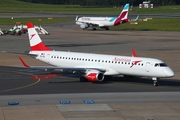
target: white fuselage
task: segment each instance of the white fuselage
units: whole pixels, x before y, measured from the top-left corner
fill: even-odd
[[[109,55],[98,54],[84,53],[71,52],[51,51],[31,51],[30,54],[34,54],[39,55],[35,58],[39,60],[58,67],[67,68],[91,68],[104,69],[105,71],[104,75],[126,75],[150,77],[159,77],[157,78],[164,77],[170,77],[174,76],[174,72],[162,61],[157,59],[150,58],[132,57],[125,56]],[[134,61],[140,61],[136,64],[133,64],[136,62]]]
[[[116,17],[83,17],[79,18],[76,22],[76,24],[80,25],[86,23],[93,24],[91,25],[96,25],[101,27],[106,26],[114,26],[114,22],[116,19]]]

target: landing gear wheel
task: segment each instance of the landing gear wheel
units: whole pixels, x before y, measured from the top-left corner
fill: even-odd
[[[105,30],[109,30],[108,26],[106,29],[105,27]]]
[[[112,78],[112,76],[105,76],[104,79],[104,81],[110,81]]]
[[[96,30],[96,28],[91,29],[94,30]]]
[[[153,82],[153,84],[154,86],[158,86],[158,78],[154,78],[156,77],[152,78]]]
[[[84,77],[80,77],[80,82],[86,82],[88,80]]]
[[[158,81],[156,80],[154,80],[153,84],[154,86],[158,86]]]

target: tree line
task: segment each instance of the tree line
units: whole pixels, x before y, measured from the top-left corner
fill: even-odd
[[[34,3],[47,4],[58,4],[69,5],[73,5],[90,6],[121,6],[127,4],[125,3],[129,3],[134,6],[139,6],[137,5],[142,4],[143,1],[147,1],[145,0],[18,0],[21,1]],[[151,0],[151,3],[155,5],[178,5],[180,4],[180,0]]]

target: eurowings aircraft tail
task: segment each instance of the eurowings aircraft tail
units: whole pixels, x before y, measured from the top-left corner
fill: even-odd
[[[129,3],[125,5],[121,13],[115,21],[114,24],[114,26],[118,25],[122,23],[125,23],[129,21],[128,14],[129,7]]]
[[[34,26],[31,22],[27,22],[28,34],[29,38],[30,46],[31,51],[50,51],[51,49],[44,45],[44,44],[38,34],[34,27]]]
[[[129,19],[127,18],[128,16],[129,4],[129,3],[125,5],[122,11],[118,17],[119,18],[122,20],[125,19]]]

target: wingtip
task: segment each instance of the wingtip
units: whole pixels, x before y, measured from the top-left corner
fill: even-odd
[[[30,68],[30,66],[26,64],[22,58],[20,56],[19,58],[24,67],[29,68]]]
[[[132,53],[133,57],[137,57],[137,55],[133,47],[132,49]]]

